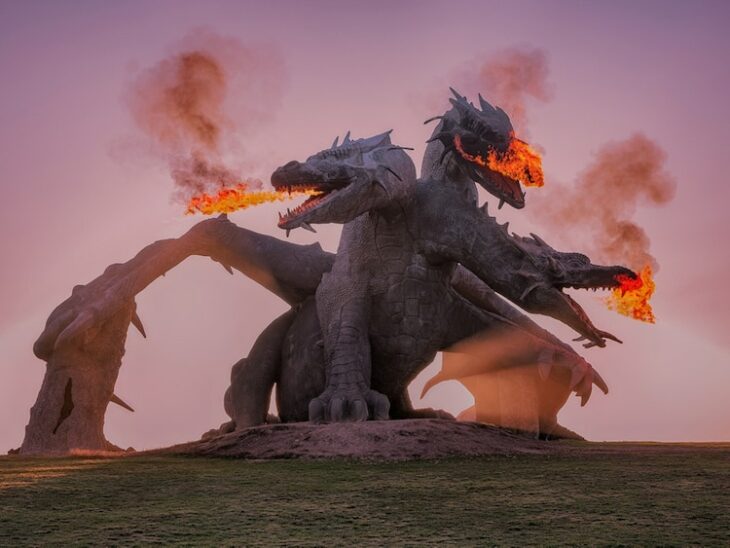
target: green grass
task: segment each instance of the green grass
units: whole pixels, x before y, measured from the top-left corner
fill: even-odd
[[[0,545],[94,544],[99,545],[164,543],[213,544],[361,544],[493,544],[730,545],[730,452],[699,452],[679,454],[503,457],[389,464],[373,464],[342,461],[291,461],[261,462],[183,457],[135,457],[116,459],[40,459],[0,458]]]

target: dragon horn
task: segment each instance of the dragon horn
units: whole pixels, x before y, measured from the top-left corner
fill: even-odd
[[[350,143],[351,139],[350,138],[350,131],[348,130],[343,140],[343,145]]]
[[[444,119],[444,116],[442,115],[438,115],[430,118],[423,122],[424,125],[429,123],[435,120],[440,119]]]
[[[333,142],[331,148],[333,149],[337,147],[338,145],[339,140],[339,136],[337,136]]]

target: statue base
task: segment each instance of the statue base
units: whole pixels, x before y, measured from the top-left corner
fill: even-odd
[[[537,440],[534,435],[482,423],[437,419],[409,419],[325,424],[297,423],[262,425],[145,453],[150,454],[178,454],[255,459],[286,459],[290,458],[313,459],[346,458],[352,459],[397,461],[421,459],[435,459],[464,456],[547,454],[559,451],[560,442]]]

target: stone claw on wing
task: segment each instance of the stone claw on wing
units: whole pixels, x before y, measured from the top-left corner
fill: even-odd
[[[570,389],[576,392],[576,396],[581,397],[581,406],[585,406],[589,400],[592,393],[592,388],[594,384],[606,395],[608,392],[608,387],[604,380],[590,364],[581,358],[577,360],[572,361],[571,366],[572,370],[571,374]]]

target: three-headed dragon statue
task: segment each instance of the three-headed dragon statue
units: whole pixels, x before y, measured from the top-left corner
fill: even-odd
[[[625,267],[595,265],[583,254],[558,252],[539,237],[512,234],[477,203],[476,185],[516,209],[526,205],[521,183],[542,176],[527,169],[517,173],[495,169],[489,160],[506,157],[518,142],[507,114],[479,97],[479,109],[453,90],[452,107],[440,117],[426,148],[419,179],[406,148],[393,143],[389,132],[361,139],[346,138],[300,162],[292,161],[275,170],[270,181],[279,192],[305,191],[310,195],[304,203],[278,218],[278,227],[286,231],[324,223],[343,224],[337,253],[327,253],[318,244],[298,245],[237,226],[224,215],[198,223],[181,237],[152,243],[126,263],[111,265],[95,280],[77,287],[51,314],[33,350],[47,365],[44,381],[31,414],[21,452],[38,453],[117,449],[104,437],[104,415],[110,401],[132,410],[114,391],[130,323],[145,335],[134,299],[144,288],[191,255],[207,256],[232,273],[236,269],[282,299],[292,308],[276,319],[259,335],[248,355],[233,366],[223,405],[231,420],[217,429],[220,434],[265,423],[274,392],[280,421],[329,422],[451,416],[441,410],[412,408],[407,388],[440,351],[446,351],[443,370],[427,383],[425,390],[444,379],[460,379],[476,396],[473,418],[530,431],[542,437],[575,436],[557,422],[557,414],[573,391],[586,403],[594,384],[607,393],[606,383],[585,359],[521,311],[553,317],[574,329],[587,346],[603,346],[616,337],[597,328],[564,288],[614,288],[621,276],[637,277]],[[486,341],[504,341],[485,353],[468,350]],[[468,360],[452,361],[459,354],[472,354]]]

